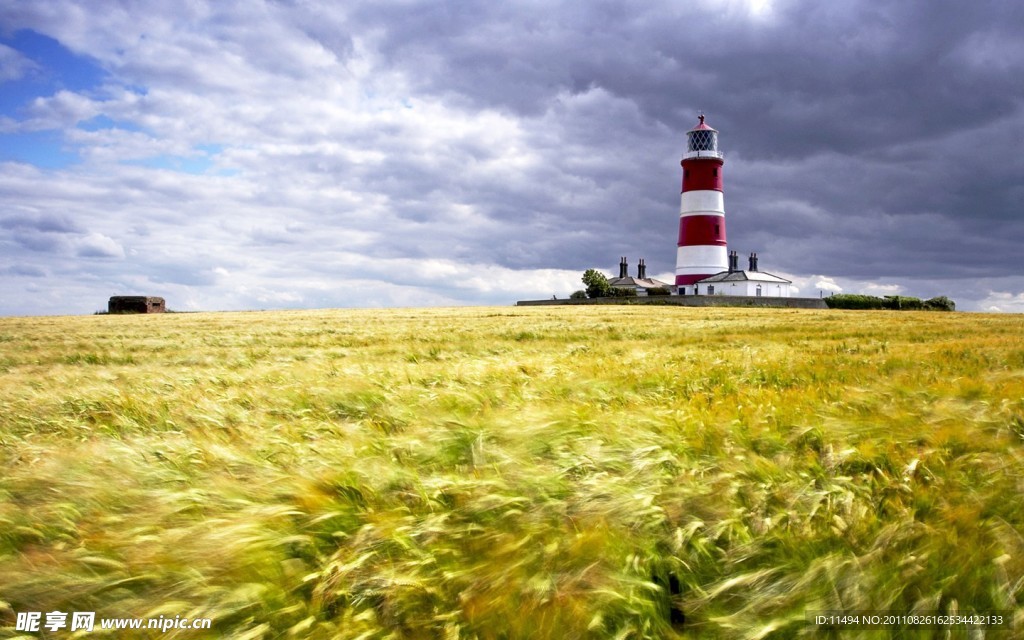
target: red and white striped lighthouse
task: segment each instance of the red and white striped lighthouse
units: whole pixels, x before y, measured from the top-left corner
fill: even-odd
[[[705,124],[703,113],[696,127],[687,132],[687,150],[681,162],[683,173],[675,284],[680,294],[693,293],[693,283],[728,269],[722,173],[724,161],[722,153],[718,149],[718,131]]]

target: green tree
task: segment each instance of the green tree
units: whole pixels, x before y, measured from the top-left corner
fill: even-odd
[[[600,272],[594,269],[587,269],[582,276],[582,281],[586,286],[586,293],[591,298],[607,297],[610,289],[610,286],[606,276]]]

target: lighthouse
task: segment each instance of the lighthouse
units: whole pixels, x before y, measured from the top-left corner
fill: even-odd
[[[698,125],[687,132],[687,149],[681,162],[683,173],[675,282],[678,292],[683,295],[696,293],[695,282],[729,269],[725,223],[722,171],[724,161],[722,153],[718,149],[718,131],[705,124],[705,117],[701,113]]]

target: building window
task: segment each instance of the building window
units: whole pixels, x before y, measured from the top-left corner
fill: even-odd
[[[712,285],[708,285],[708,292],[707,290],[708,295],[714,295],[714,286]]]
[[[719,237],[720,235],[720,226],[719,224],[715,224],[715,233],[716,237]]]
[[[684,169],[684,178],[689,178],[689,173],[688,169]]]
[[[762,288],[760,284],[756,286],[756,296],[762,296]]]
[[[714,168],[713,171],[713,175],[714,177],[718,177],[718,168]]]

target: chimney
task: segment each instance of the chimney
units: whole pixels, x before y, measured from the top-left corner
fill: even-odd
[[[638,279],[646,279],[646,267],[644,259],[640,259],[638,265]]]
[[[738,251],[731,251],[728,256],[728,271],[731,273],[739,270],[738,267]]]
[[[749,259],[749,270],[753,272],[758,271],[758,259],[756,253],[751,253]]]
[[[619,267],[620,265],[619,277],[624,278],[628,277],[628,265],[626,257],[621,257]]]

